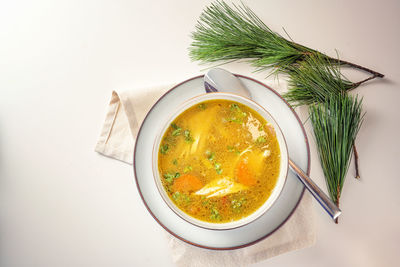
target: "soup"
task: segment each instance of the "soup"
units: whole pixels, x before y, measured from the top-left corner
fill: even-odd
[[[191,107],[183,112],[170,124],[161,141],[158,154],[158,168],[163,186],[169,197],[177,207],[187,214],[199,220],[214,223],[224,223],[238,220],[251,214],[264,204],[271,194],[277,181],[280,170],[280,151],[274,128],[259,114],[245,105],[229,100],[209,100]]]

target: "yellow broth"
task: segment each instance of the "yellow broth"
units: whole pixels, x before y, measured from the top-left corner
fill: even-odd
[[[227,100],[209,100],[196,105],[186,110],[175,119],[163,136],[158,153],[158,167],[163,186],[171,199],[177,207],[189,215],[203,221],[215,223],[223,223],[238,220],[251,214],[264,204],[269,197],[276,183],[280,168],[280,148],[273,127],[262,117],[258,113],[246,106],[236,102]]]

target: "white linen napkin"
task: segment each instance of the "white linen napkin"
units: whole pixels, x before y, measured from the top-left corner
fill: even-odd
[[[178,239],[167,233],[169,246],[171,250],[173,262],[178,266],[243,266],[258,262],[283,253],[312,246],[316,240],[316,233],[314,219],[314,211],[311,195],[306,191],[297,208],[287,222],[271,235],[265,239],[249,247],[228,251],[217,251],[199,248],[188,244]],[[95,150],[101,154],[112,158],[120,160],[129,164],[133,164],[133,153],[136,136],[141,123],[147,113],[153,105],[172,85],[147,88],[141,90],[117,92],[113,91],[107,114]]]

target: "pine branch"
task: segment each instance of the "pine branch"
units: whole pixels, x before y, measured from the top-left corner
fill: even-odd
[[[370,77],[360,82],[352,83],[343,76],[341,75],[340,66],[319,56],[310,56],[289,72],[289,91],[283,95],[293,106],[307,105],[326,102],[332,95],[339,96],[357,87],[367,81],[373,79]],[[353,149],[356,175],[355,176],[356,178],[360,178],[359,171],[358,152],[354,143]]]
[[[363,121],[364,114],[362,114],[362,100],[345,94],[343,95],[333,95],[324,103],[316,104],[309,106],[309,112],[310,118],[313,128],[319,155],[329,193],[333,201],[338,204],[351,157],[354,141]]]
[[[191,59],[206,62],[226,61],[234,59],[249,59],[252,65],[259,70],[263,70],[269,68],[276,70],[283,70],[309,54],[319,53],[318,52],[306,47],[287,40],[278,34],[274,32],[257,17],[253,11],[246,6],[234,6],[234,9],[224,2],[216,1],[204,10],[196,26],[196,31],[192,33],[193,41],[189,50]]]
[[[325,58],[320,55],[312,55],[290,68],[288,72],[289,76],[288,85],[289,89],[288,92],[283,95],[286,100],[294,106],[307,105],[326,102],[332,95],[340,95],[360,85],[361,83],[354,84],[348,80],[341,74],[339,66],[332,61]]]
[[[237,6],[233,4],[233,8],[223,1],[218,0],[205,9],[201,15],[196,26],[196,31],[192,33],[193,42],[189,48],[189,54],[192,59],[204,62],[212,62],[221,61],[225,62],[233,60],[246,59],[258,70],[272,69],[272,72],[286,72],[289,67],[297,63],[302,61],[310,55],[319,56],[340,65],[347,65],[373,74],[371,79],[385,76],[380,73],[353,63],[332,58],[315,50],[286,39],[277,33],[272,31],[251,9],[244,5]]]

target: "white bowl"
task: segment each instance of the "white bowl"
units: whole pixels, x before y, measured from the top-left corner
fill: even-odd
[[[239,95],[228,93],[219,93],[209,93],[200,95],[190,99],[183,103],[169,119],[165,123],[163,127],[157,136],[153,147],[152,160],[152,164],[153,174],[159,193],[170,209],[183,219],[194,225],[208,229],[217,230],[225,230],[240,227],[249,224],[264,214],[274,203],[279,196],[285,184],[288,172],[288,152],[286,142],[281,130],[272,116],[262,107],[253,101],[245,97]],[[264,204],[251,214],[241,219],[232,222],[220,223],[212,223],[199,220],[187,214],[177,207],[169,197],[163,186],[159,172],[158,165],[158,155],[160,144],[165,133],[168,129],[170,125],[182,112],[195,105],[208,100],[229,100],[237,102],[250,108],[258,113],[274,127],[280,150],[280,170],[276,184],[271,194]]]

